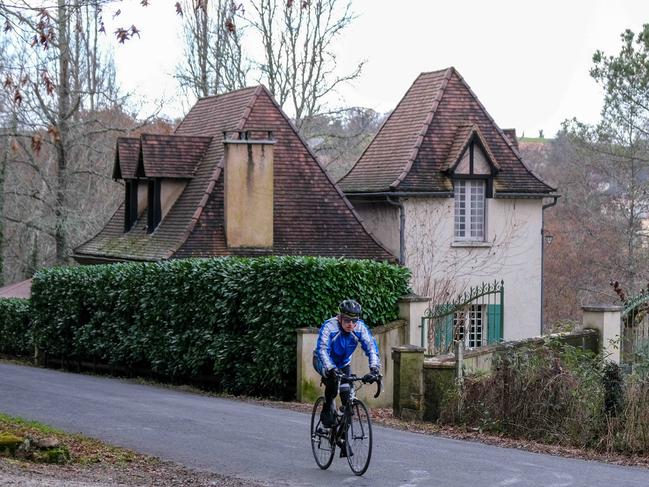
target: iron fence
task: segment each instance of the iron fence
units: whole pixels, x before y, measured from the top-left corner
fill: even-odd
[[[451,302],[434,305],[429,308],[421,323],[421,346],[426,348],[428,354],[433,355],[449,353],[452,349],[454,342],[463,341],[466,348],[476,348],[503,340],[504,307],[504,281],[496,281],[476,286],[459,295]]]

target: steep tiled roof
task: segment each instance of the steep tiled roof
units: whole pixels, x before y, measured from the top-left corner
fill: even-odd
[[[124,233],[124,209],[121,205],[106,226],[98,235],[75,250],[76,259],[154,260],[195,256],[246,255],[312,255],[395,260],[394,256],[371,237],[360,223],[348,200],[330,179],[266,89],[261,86],[199,100],[178,127],[173,137],[212,137],[211,141],[182,194],[152,234],[146,234],[146,213],[142,214],[129,233]],[[270,130],[276,140],[274,147],[274,247],[267,250],[238,249],[234,252],[226,246],[224,221],[223,154],[223,132],[255,130]]]
[[[243,125],[238,130],[250,130],[262,127],[271,131],[277,142],[274,147],[274,176],[275,180],[274,199],[274,249],[257,251],[249,249],[230,250],[226,248],[223,212],[223,178],[216,178],[216,189],[211,194],[193,232],[178,253],[179,257],[235,254],[252,256],[270,253],[276,255],[312,255],[394,260],[394,256],[372,239],[360,223],[350,204],[317,161],[288,119],[266,90],[262,88]]]
[[[113,175],[113,179],[130,179],[134,178],[140,150],[140,138],[124,137],[118,137],[116,144],[116,148]]]
[[[144,176],[162,178],[188,178],[193,176],[197,165],[202,159],[213,138],[211,137],[171,135],[149,134],[142,134],[141,139],[141,153],[144,170]]]
[[[516,148],[495,123],[466,83],[454,68],[421,74],[416,80],[379,131],[374,139],[352,169],[339,183],[346,193],[385,192],[391,191],[408,192],[450,191],[453,184],[443,172],[447,167],[450,154],[456,144],[458,127],[469,124],[477,126],[487,149],[500,166],[500,170],[494,180],[495,193],[521,193],[538,194],[550,192],[554,189],[547,185],[524,164]]]
[[[185,240],[195,214],[204,196],[210,192],[212,187],[211,179],[223,154],[222,132],[237,126],[244,115],[247,106],[253,99],[256,88],[248,88],[218,96],[201,99],[193,107],[175,131],[176,135],[213,137],[212,141],[196,169],[195,176],[189,182],[181,195],[153,233],[146,234],[146,211],[128,233],[124,233],[124,208],[122,204],[98,235],[75,249],[75,256],[94,258],[102,258],[122,260],[157,260],[170,258]]]

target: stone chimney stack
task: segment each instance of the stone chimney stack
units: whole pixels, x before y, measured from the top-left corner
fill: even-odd
[[[517,149],[519,149],[518,140],[516,134],[516,129],[511,128],[509,129],[503,129],[503,131],[505,135],[511,142],[513,146]]]
[[[226,243],[229,248],[273,248],[274,168],[274,141],[270,131],[246,131],[244,132],[224,132],[224,196]]]

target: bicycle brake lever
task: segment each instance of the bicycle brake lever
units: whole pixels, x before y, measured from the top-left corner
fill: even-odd
[[[378,398],[381,393],[383,390],[383,384],[382,380],[383,376],[381,375],[379,375],[377,381],[377,391],[375,395],[374,394],[374,398]]]

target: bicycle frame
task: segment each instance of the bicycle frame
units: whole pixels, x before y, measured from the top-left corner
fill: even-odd
[[[354,375],[341,377],[338,386],[337,396],[341,398],[342,410],[342,415],[336,410],[336,422],[332,428],[333,440],[341,449],[344,445],[347,450],[347,455],[353,455],[353,451],[351,451],[351,445],[346,445],[345,440],[346,434],[351,424],[350,421],[353,415],[353,408],[356,402],[356,392],[362,387],[363,379]],[[341,387],[346,384],[350,385],[349,395],[344,402],[341,393]],[[382,376],[379,375],[377,382],[377,391],[374,397],[378,397],[382,390]],[[361,383],[356,386],[355,383]],[[360,427],[363,428],[362,422]]]

